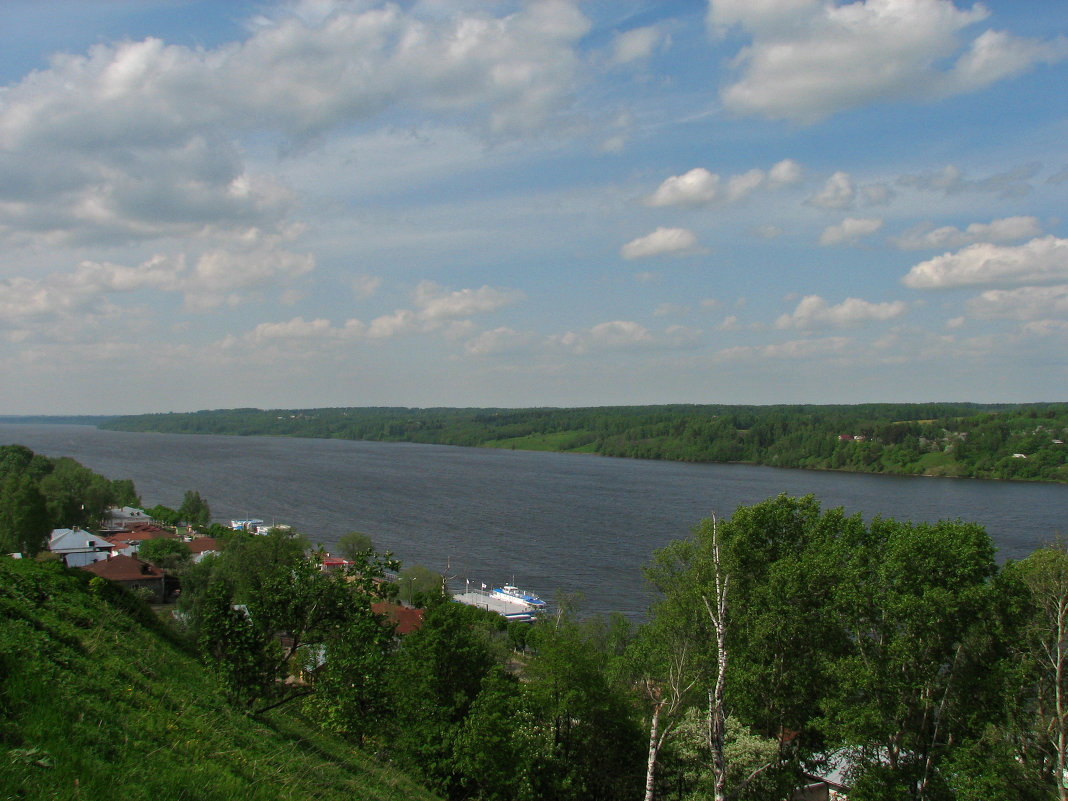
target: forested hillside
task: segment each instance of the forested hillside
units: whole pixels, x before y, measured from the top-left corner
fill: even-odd
[[[640,627],[618,617],[577,619],[571,598],[557,598],[553,612],[532,624],[510,623],[487,611],[428,596],[419,627],[395,639],[371,601],[394,591],[376,580],[387,561],[369,549],[343,570],[320,570],[322,556],[293,532],[276,529],[264,537],[235,532],[218,555],[184,570],[180,620],[165,624],[132,595],[79,569],[67,570],[58,561],[0,560],[0,786],[5,798],[418,799],[430,792],[455,801],[635,801],[639,799],[782,801],[837,766],[851,798],[869,801],[1034,801],[1054,798],[1065,770],[1068,712],[1061,679],[1067,669],[1068,550],[1059,542],[999,568],[983,528],[959,521],[920,525],[821,509],[817,499],[780,496],[700,524],[691,535],[657,552],[645,571],[658,598]]]
[[[700,462],[746,463],[784,467],[911,475],[934,475],[1065,482],[1068,472],[1068,404],[991,405],[936,403],[904,404],[741,406],[670,406],[504,409],[331,408],[298,410],[239,409],[122,417],[104,425],[115,430],[219,434],[301,436],[593,453],[610,456]]]
[[[178,638],[161,625],[149,609],[120,588],[81,570],[66,570],[60,563],[0,558],[0,797],[15,799],[121,799],[125,801],[194,798],[210,801],[297,799],[428,799],[433,797],[410,779],[282,709],[253,719],[226,703],[212,676]]]

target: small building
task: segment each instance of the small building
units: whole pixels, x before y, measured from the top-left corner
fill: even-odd
[[[230,528],[236,531],[246,531],[255,534],[259,527],[263,525],[265,521],[261,519],[250,518],[244,519],[232,519],[230,522]]]
[[[82,567],[107,558],[116,552],[116,544],[101,536],[76,527],[72,529],[65,528],[53,530],[48,547],[51,552],[60,556],[68,567]]]
[[[131,590],[144,588],[153,592],[153,603],[167,603],[179,588],[179,581],[165,572],[145,562],[131,556],[119,555],[84,566],[82,569],[121,585]]]
[[[220,546],[218,542],[215,538],[207,537],[195,537],[186,543],[192,554],[192,560],[195,564],[199,562],[209,555],[217,555],[220,550]]]
[[[115,544],[116,548],[115,553],[133,556],[137,554],[141,543],[147,540],[156,539],[174,539],[177,535],[170,529],[148,522],[130,523],[124,530],[108,533],[108,540]]]
[[[122,507],[113,507],[107,510],[104,517],[103,524],[104,528],[111,531],[125,529],[129,524],[141,522],[150,522],[150,517],[144,510],[128,506]]]

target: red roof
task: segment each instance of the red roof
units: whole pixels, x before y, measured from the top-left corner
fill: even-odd
[[[195,554],[210,551],[215,551],[219,550],[219,543],[215,538],[207,537],[196,537],[187,543],[191,552]]]
[[[120,534],[114,535],[115,539],[119,539],[126,542],[143,541],[143,540],[161,538],[174,538],[177,536],[174,531],[151,523],[136,523],[127,526],[126,530]]]
[[[81,568],[98,576],[114,581],[128,581],[146,579],[161,578],[163,573],[151,565],[136,558],[124,555],[117,555],[87,565]]]
[[[382,615],[396,624],[395,634],[402,636],[411,633],[421,627],[424,610],[381,601],[372,604],[372,610],[376,613]]]

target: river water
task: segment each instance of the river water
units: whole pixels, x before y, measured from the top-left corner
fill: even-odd
[[[687,534],[691,527],[712,513],[725,518],[739,505],[749,505],[781,493],[816,496],[824,507],[917,522],[956,518],[983,525],[999,548],[998,559],[1020,558],[1064,532],[1068,514],[1068,486],[951,479],[889,477],[731,465],[707,465],[606,458],[580,455],[336,440],[108,432],[88,426],[0,424],[0,444],[21,444],[48,456],[69,456],[109,478],[132,478],[146,505],[180,506],[185,490],[196,489],[209,503],[216,522],[251,516],[292,526],[329,549],[344,532],[355,530],[370,534],[378,550],[390,550],[406,564],[420,564],[453,577],[453,588],[511,581],[551,599],[555,592],[581,593],[580,611],[592,614],[616,611],[640,619],[649,601],[640,573],[653,551]]]

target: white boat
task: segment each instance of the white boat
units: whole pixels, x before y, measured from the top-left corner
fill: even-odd
[[[492,595],[497,598],[523,607],[526,609],[542,609],[546,607],[546,603],[535,594],[529,591],[521,590],[517,587],[512,585],[502,585],[501,587],[492,589]]]

